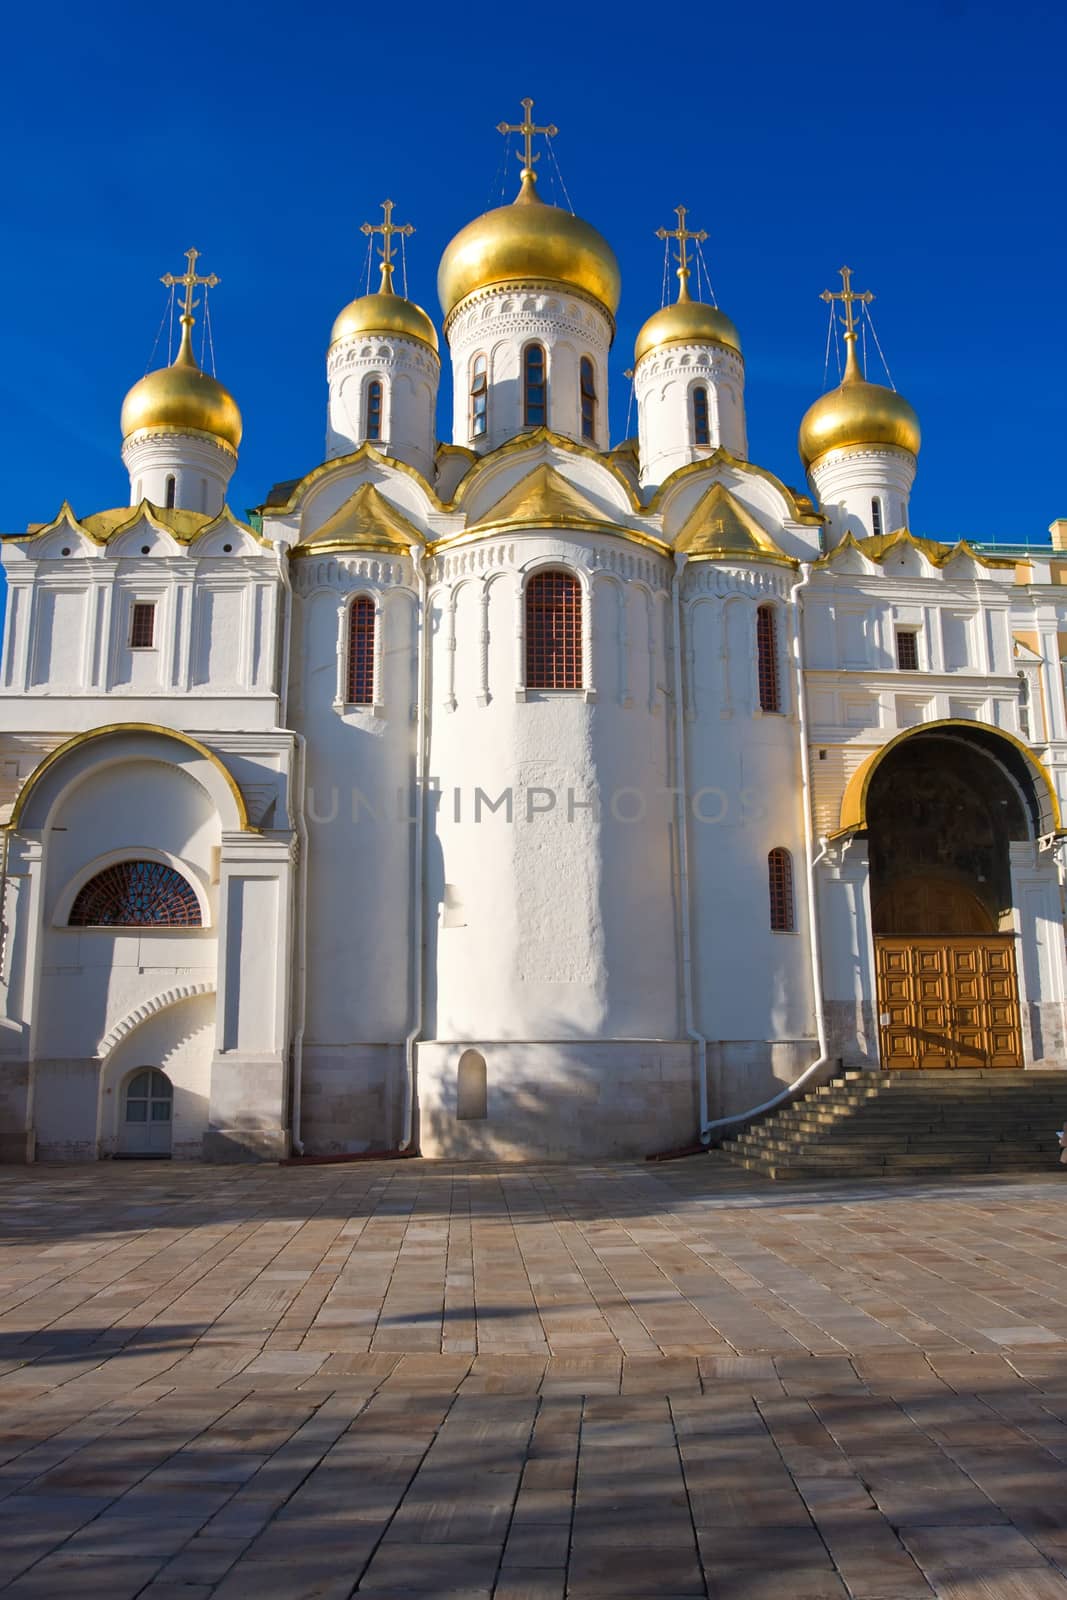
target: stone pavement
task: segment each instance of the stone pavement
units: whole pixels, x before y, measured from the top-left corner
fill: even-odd
[[[660,1166],[506,1167],[407,1162],[295,1168],[119,1164],[0,1169],[0,1593],[4,1600],[348,1600],[348,1596],[598,1600],[604,1596],[770,1600],[1067,1600],[1067,1171],[1022,1178],[773,1185],[711,1157]]]

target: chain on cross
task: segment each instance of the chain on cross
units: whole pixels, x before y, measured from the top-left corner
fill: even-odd
[[[377,233],[382,235],[381,259],[381,293],[392,293],[393,255],[393,236],[410,237],[416,231],[411,223],[395,224],[392,219],[395,204],[390,198],[380,204],[385,217],[381,224],[362,223],[361,232],[369,237]]]
[[[687,207],[678,205],[674,208],[678,221],[678,227],[672,230],[661,227],[656,230],[656,237],[662,240],[675,239],[678,243],[678,258],[679,300],[689,299],[688,284],[690,273],[687,248],[689,240],[701,243],[709,237],[706,230],[693,231],[686,228]]]
[[[533,99],[526,98],[521,101],[524,111],[524,120],[522,124],[513,125],[502,121],[497,127],[497,131],[503,135],[517,133],[523,135],[524,147],[523,152],[518,158],[523,164],[523,177],[534,177],[533,166],[540,158],[540,154],[534,154],[532,149],[533,139],[536,135],[542,135],[550,139],[556,136],[559,131],[557,126],[553,124],[538,126],[532,120]]]
[[[181,315],[191,326],[193,319],[193,312],[200,302],[193,298],[195,287],[215,288],[221,281],[214,273],[206,276],[196,274],[196,264],[201,253],[193,247],[184,252],[188,264],[184,275],[164,274],[160,280],[166,287],[172,288],[182,284],[185,288],[184,302]]]
[[[858,292],[851,288],[851,269],[845,265],[839,271],[843,285],[842,291],[823,290],[819,298],[831,305],[836,301],[842,302],[844,307],[844,316],[843,320],[846,331],[845,337],[851,341],[856,340],[856,325],[853,310],[853,304],[858,302],[868,306],[875,297],[871,291]]]

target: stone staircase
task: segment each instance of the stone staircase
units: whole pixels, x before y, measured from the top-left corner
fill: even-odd
[[[1056,1135],[1067,1120],[1067,1071],[960,1070],[849,1072],[745,1129],[723,1144],[723,1154],[744,1168],[778,1179],[1055,1170],[1061,1153]]]

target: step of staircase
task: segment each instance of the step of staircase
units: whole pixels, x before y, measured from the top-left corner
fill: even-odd
[[[1037,1071],[975,1069],[921,1072],[848,1073],[739,1132],[723,1144],[723,1153],[740,1167],[774,1178],[847,1177],[1052,1170],[1059,1164],[1060,1146],[1056,1136],[1067,1121],[1067,1070]]]

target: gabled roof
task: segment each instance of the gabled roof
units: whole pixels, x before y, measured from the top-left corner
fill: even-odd
[[[217,514],[162,507],[143,499],[137,506],[128,505],[93,513],[81,519],[76,517],[68,503],[64,502],[57,516],[49,523],[36,525],[25,534],[4,536],[14,542],[36,540],[56,532],[63,527],[79,532],[94,544],[107,545],[128,529],[145,520],[159,532],[168,534],[179,544],[191,544],[208,531],[225,524],[232,525],[259,543],[267,545],[268,541],[240,519],[226,506]]]
[[[316,530],[291,550],[291,555],[319,554],[326,550],[342,550],[363,549],[381,551],[397,550],[406,552],[411,546],[425,544],[425,537],[373,484],[364,483]]]
[[[515,484],[476,521],[469,525],[468,533],[506,526],[537,528],[564,527],[590,531],[621,528],[619,524],[549,464],[543,462]]]
[[[713,485],[699,500],[675,538],[674,549],[692,559],[731,559],[771,561],[796,567],[797,563],[782,552],[770,535],[732,493],[721,482]]]
[[[933,566],[940,568],[960,556],[966,556],[978,564],[990,568],[1015,569],[1017,559],[992,557],[979,551],[965,539],[949,544],[916,536],[906,529],[899,529],[886,534],[870,536],[857,540],[848,532],[842,541],[816,563],[817,567],[828,565],[839,550],[848,547],[855,548],[869,560],[881,564],[893,549],[903,546],[913,548],[922,553]]]

